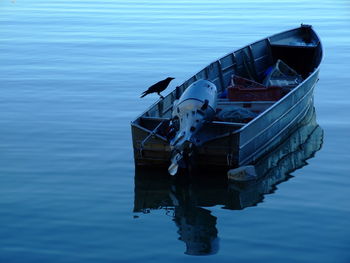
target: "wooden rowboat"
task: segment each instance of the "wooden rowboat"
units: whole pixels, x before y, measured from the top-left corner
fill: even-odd
[[[283,141],[296,129],[307,113],[313,106],[313,91],[318,80],[319,68],[323,55],[323,49],[319,38],[311,26],[302,24],[300,27],[271,36],[246,46],[223,57],[207,66],[180,85],[163,99],[159,100],[139,116],[131,123],[135,165],[140,166],[149,165],[168,166],[171,158],[171,149],[169,140],[166,136],[166,130],[171,120],[174,103],[191,84],[203,78],[215,84],[218,92],[217,111],[240,107],[254,112],[258,115],[252,119],[241,121],[229,121],[216,118],[212,121],[205,124],[200,131],[201,138],[205,138],[200,145],[196,147],[196,166],[208,166],[235,167],[252,163],[277,146]],[[285,89],[289,84],[283,84],[284,79],[276,79],[270,78],[279,63],[288,67],[287,71],[296,72],[300,79],[295,85]],[[267,89],[257,87],[258,96],[248,88],[235,89],[233,85],[237,82],[237,77],[246,81],[250,81]],[[281,83],[278,88],[284,94],[276,97],[273,93],[276,89],[276,84]],[[288,83],[288,75],[285,79]]]

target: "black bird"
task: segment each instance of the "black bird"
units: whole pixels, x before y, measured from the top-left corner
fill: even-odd
[[[156,93],[163,99],[165,98],[159,93],[165,90],[169,84],[174,78],[170,77],[169,77],[165,79],[156,83],[148,88],[148,89],[141,94],[141,98],[142,98],[147,95],[151,93]]]

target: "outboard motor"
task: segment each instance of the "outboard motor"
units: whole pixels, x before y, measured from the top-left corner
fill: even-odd
[[[197,140],[196,136],[205,122],[211,121],[215,115],[215,111],[217,103],[217,88],[212,82],[205,80],[198,80],[189,86],[180,97],[179,100],[174,102],[172,117],[172,123],[175,128],[176,132],[175,136],[170,142],[172,152],[171,163],[168,170],[171,175],[176,175],[180,163],[187,163],[184,160],[192,154],[192,147],[197,146]]]

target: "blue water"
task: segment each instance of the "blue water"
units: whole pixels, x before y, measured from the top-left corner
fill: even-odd
[[[96,1],[60,0],[0,0],[0,262],[153,262],[158,261],[273,262],[350,262],[350,138],[350,74],[350,4],[348,0],[244,1],[135,0]],[[304,167],[292,172],[293,178],[278,185],[273,194],[265,195],[262,203],[240,210],[222,209],[222,204],[206,208],[216,219],[218,249],[214,255],[198,257],[185,254],[185,243],[179,239],[179,229],[174,218],[163,209],[153,210],[149,213],[134,212],[135,184],[130,122],[158,98],[156,94],[139,99],[140,93],[153,83],[168,76],[176,77],[170,86],[175,87],[212,61],[235,49],[261,38],[297,26],[301,23],[312,24],[322,39],[326,55],[321,67],[320,80],[315,91],[315,103],[318,122],[324,131],[323,147]]]

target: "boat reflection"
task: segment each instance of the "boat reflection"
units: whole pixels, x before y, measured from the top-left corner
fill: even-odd
[[[259,160],[254,164],[259,179],[246,182],[232,182],[227,180],[226,172],[212,172],[208,171],[197,175],[189,182],[184,179],[171,177],[166,170],[144,169],[137,169],[135,173],[134,213],[149,213],[155,209],[163,209],[166,214],[170,214],[178,227],[179,239],[186,243],[186,254],[193,255],[204,255],[215,254],[219,248],[218,231],[216,227],[216,217],[208,210],[202,207],[209,207],[219,205],[226,209],[237,210],[256,205],[262,201],[265,194],[272,193],[277,189],[276,185],[291,178],[290,173],[306,165],[306,160],[313,157],[316,152],[322,147],[323,131],[316,122],[316,114],[312,108],[297,130],[292,133],[288,140],[279,145],[275,150]]]

